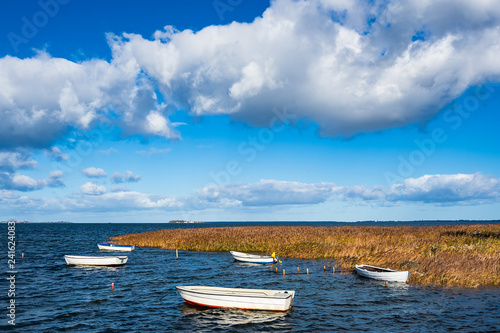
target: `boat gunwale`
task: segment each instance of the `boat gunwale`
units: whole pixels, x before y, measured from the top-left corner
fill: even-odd
[[[368,272],[375,273],[404,273],[409,271],[403,271],[393,270],[388,268],[384,268],[375,266],[367,265],[355,265],[355,268],[361,270]],[[368,267],[376,269],[377,270],[372,270],[366,269],[363,267]]]
[[[231,255],[232,255],[235,257],[252,258],[271,259],[271,258],[273,259],[275,258],[269,255],[260,255],[247,253],[235,251],[229,251]]]
[[[192,286],[176,286],[177,290],[199,294],[215,296],[239,297],[261,298],[272,299],[276,299],[285,300],[291,297],[293,298],[296,292],[285,290],[286,291],[280,290],[269,290],[261,289],[269,292],[282,292],[284,295],[268,295],[258,289],[233,288],[226,288],[229,289],[240,289],[244,292],[253,291],[258,291],[265,296],[259,295],[251,295],[231,294],[220,292],[222,293],[212,292],[207,292],[189,289],[186,289],[186,287],[194,287]],[[224,288],[222,287],[211,287],[214,288]],[[283,292],[291,292],[286,294]],[[196,287],[198,286],[193,286]]]
[[[70,255],[66,255],[63,257],[82,259],[102,259],[117,258],[121,260],[122,259],[127,258],[128,260],[128,256],[88,256]]]
[[[136,246],[132,245],[126,245],[118,244],[102,243],[98,243],[98,246],[102,246],[117,247],[122,247],[133,248]]]

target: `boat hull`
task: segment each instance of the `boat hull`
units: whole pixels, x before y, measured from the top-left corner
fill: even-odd
[[[125,265],[128,259],[128,256],[99,256],[101,257],[93,256],[81,256],[65,255],[65,260],[68,265],[75,265],[98,266],[118,266]]]
[[[127,245],[107,244],[98,244],[98,248],[101,250],[106,251],[133,251],[135,248],[136,247],[131,245]]]
[[[402,283],[406,282],[409,276],[409,271],[396,271],[384,268],[374,266],[364,265],[356,265],[355,268],[357,272],[360,276],[377,280],[387,281],[394,282],[402,282]]]
[[[186,303],[200,306],[220,308],[232,308],[252,310],[281,311],[286,311],[292,307],[295,291],[250,289],[236,288],[209,287],[199,286],[177,286],[176,288]]]
[[[277,259],[272,257],[273,256],[268,256],[256,255],[239,252],[234,251],[230,251],[231,254],[235,260],[242,262],[250,263],[265,264],[273,263],[277,262]]]

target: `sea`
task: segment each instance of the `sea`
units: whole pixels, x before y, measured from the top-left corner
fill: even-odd
[[[14,228],[6,223],[0,224],[2,282],[0,286],[0,331],[33,332],[311,332],[500,332],[500,288],[479,288],[475,289],[427,287],[396,283],[386,283],[359,277],[354,273],[335,273],[331,270],[334,260],[305,260],[282,258],[278,266],[237,263],[228,252],[195,252],[179,250],[177,259],[175,251],[142,247],[127,253],[129,260],[124,267],[81,267],[67,265],[63,255],[102,255],[96,245],[114,236],[171,228],[194,228],[253,225],[302,225],[315,226],[376,225],[380,226],[488,223],[484,222],[463,221],[455,222],[421,221],[417,222],[372,222],[354,223],[324,222],[235,222],[188,224],[110,223],[16,223]],[[286,312],[276,312],[202,308],[186,304],[174,288],[179,285],[198,285],[246,288],[295,290],[296,294],[292,309]],[[309,274],[295,274],[298,268],[301,273],[309,270]]]

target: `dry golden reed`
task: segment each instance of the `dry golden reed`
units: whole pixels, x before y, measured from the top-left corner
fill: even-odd
[[[264,253],[276,252],[281,258],[326,259],[334,259],[337,266],[344,270],[353,269],[355,264],[367,264],[401,270],[409,270],[411,274],[408,282],[423,285],[458,286],[463,287],[500,286],[500,224],[468,225],[417,227],[369,227],[363,226],[333,227],[282,226],[223,227],[188,229],[168,229],[114,237],[111,242],[146,247],[156,247],[173,250],[180,249],[195,251],[233,251]]]

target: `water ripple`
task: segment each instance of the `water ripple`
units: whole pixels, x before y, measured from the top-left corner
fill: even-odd
[[[182,332],[205,331],[266,332],[329,331],[411,332],[434,331],[489,332],[500,331],[500,290],[485,288],[476,290],[429,288],[390,283],[387,289],[384,282],[360,278],[356,274],[323,272],[323,265],[331,264],[331,260],[302,260],[282,258],[282,265],[271,266],[236,263],[228,253],[200,253],[179,251],[179,260],[175,260],[175,251],[141,248],[127,254],[130,259],[126,266],[111,268],[67,266],[64,261],[64,254],[101,255],[95,244],[115,235],[155,230],[173,226],[157,224],[28,224],[15,226],[19,238],[18,253],[25,253],[24,259],[19,261],[16,282],[16,332],[55,332],[59,331],[86,332],[160,332],[171,331]],[[175,285],[199,285],[296,290],[293,309],[284,313],[200,308],[185,304],[175,290]],[[303,273],[309,267],[309,274],[294,275],[298,266]],[[0,330],[8,328],[5,319],[0,325]],[[282,276],[283,268],[288,274]],[[4,278],[2,288],[6,286]]]

